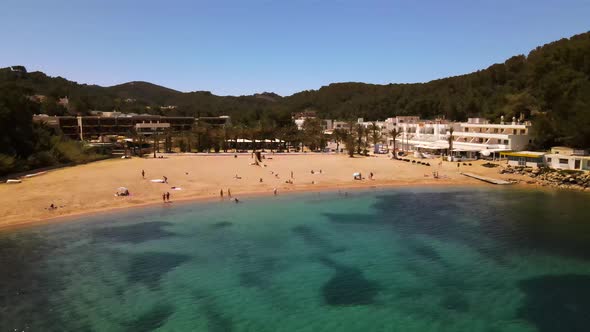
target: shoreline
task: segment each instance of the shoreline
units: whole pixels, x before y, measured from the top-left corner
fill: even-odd
[[[482,167],[479,161],[459,169],[455,163],[435,163],[431,166],[417,165],[380,156],[354,158],[338,155],[268,155],[262,166],[251,166],[251,157],[243,155],[232,158],[225,156],[169,156],[165,159],[140,159],[120,160],[114,159],[54,170],[38,177],[34,177],[15,185],[0,185],[0,215],[4,216],[0,223],[0,232],[66,221],[98,214],[162,205],[162,192],[171,191],[171,202],[181,204],[195,202],[220,201],[220,190],[232,189],[233,197],[239,198],[273,196],[273,188],[277,189],[279,195],[306,192],[319,192],[343,190],[382,189],[413,187],[495,187],[489,184],[460,175],[464,171],[505,180],[513,177],[524,180],[522,176],[497,174],[497,170]],[[552,191],[556,188],[520,183],[509,187]],[[132,194],[127,197],[114,197],[113,193],[117,187],[127,187]],[[170,179],[168,184],[153,183],[150,179],[159,178],[165,175]],[[352,174],[356,172],[362,172],[366,178],[360,181],[352,180]],[[56,210],[46,209],[51,203],[60,207]],[[439,172],[440,178],[436,179],[432,177],[432,172]],[[174,187],[182,187],[181,191],[170,190]],[[368,178],[369,173],[375,173],[374,179]],[[141,174],[142,170],[147,171],[144,178]],[[288,183],[291,179],[296,183]]]
[[[443,187],[480,188],[484,187],[501,189],[503,187],[485,183],[464,183],[458,184],[444,180],[421,183],[377,183],[375,184],[365,183],[357,185],[346,185],[307,187],[294,188],[286,191],[279,192],[279,196],[306,193],[336,192],[338,190],[342,190],[361,191],[369,189],[378,189],[385,190],[389,189],[406,188]],[[37,227],[40,226],[48,226],[57,223],[59,224],[90,216],[97,216],[103,214],[115,213],[119,211],[132,211],[138,209],[154,207],[164,204],[169,204],[154,200],[134,205],[92,209],[83,211],[76,211],[66,214],[26,221],[18,221],[7,224],[0,224],[0,233]],[[175,199],[172,203],[177,203],[182,205],[196,203],[231,201],[228,197],[221,198],[217,196],[205,195],[197,195]],[[248,192],[242,192],[231,197],[239,197],[243,203],[243,198],[251,198],[272,197],[274,192],[262,191],[252,191]],[[519,184],[513,184],[506,189],[512,190],[516,189],[521,190],[525,189],[549,191],[554,191],[557,189],[544,187]]]

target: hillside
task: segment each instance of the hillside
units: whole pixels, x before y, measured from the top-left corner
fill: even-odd
[[[334,83],[316,90],[303,91],[287,97],[281,97],[271,92],[239,97],[219,96],[204,91],[184,93],[145,82],[132,82],[110,87],[80,84],[58,77],[49,77],[39,72],[23,73],[0,69],[0,86],[12,86],[26,89],[32,94],[48,95],[55,99],[67,95],[72,103],[69,109],[52,109],[49,104],[44,108],[54,113],[64,112],[84,113],[91,109],[106,110],[118,109],[124,112],[146,112],[146,106],[152,106],[149,112],[162,113],[156,106],[177,105],[176,109],[165,112],[171,115],[231,115],[235,122],[247,125],[259,125],[263,123],[276,126],[287,125],[290,113],[308,108],[315,109],[321,117],[347,119],[362,117],[372,120],[398,115],[414,114],[429,118],[441,116],[453,120],[463,120],[471,116],[481,116],[496,120],[502,115],[508,118],[522,114],[536,120],[537,143],[541,146],[563,144],[590,147],[590,33],[586,32],[536,48],[527,55],[517,55],[504,62],[473,73],[416,84],[397,84],[379,85],[360,83]]]

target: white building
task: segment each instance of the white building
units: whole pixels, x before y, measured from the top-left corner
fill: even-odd
[[[399,134],[396,139],[396,149],[403,151],[416,151],[423,150],[435,154],[440,154],[440,151],[448,149],[447,133],[451,126],[449,122],[443,119],[429,120],[421,120],[419,117],[409,116],[390,118],[386,120],[388,131],[397,130]],[[388,145],[393,149],[393,138],[388,137]]]
[[[532,141],[529,132],[531,126],[530,122],[517,122],[493,124],[482,118],[471,118],[465,123],[450,123],[445,120],[421,120],[416,117],[409,117],[401,121],[395,121],[394,126],[402,133],[396,138],[398,148],[403,151],[412,151],[427,152],[433,154],[448,154],[450,129],[453,128],[453,147],[452,156],[463,159],[475,159],[479,155],[495,157],[501,151],[517,151],[522,150]],[[390,138],[390,147],[392,142]]]
[[[584,150],[576,149],[565,147],[554,147],[551,149],[551,153],[545,155],[545,162],[547,166],[555,169],[574,170],[590,170],[590,156],[588,155],[588,151]]]
[[[529,133],[531,126],[531,122],[517,122],[494,124],[490,123],[486,120],[478,118],[470,118],[468,122],[459,124],[461,130],[453,132],[454,140],[453,146],[464,151],[475,151],[492,150],[496,152],[501,151],[519,151],[524,149],[533,141]]]

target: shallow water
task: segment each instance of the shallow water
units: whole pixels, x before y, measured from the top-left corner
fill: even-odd
[[[228,202],[188,204],[101,215],[76,221],[0,234],[0,331],[414,331],[589,331],[590,323],[590,195],[570,192],[536,192],[496,189],[422,189],[352,192],[345,196],[338,193],[304,194],[244,200],[240,205]]]

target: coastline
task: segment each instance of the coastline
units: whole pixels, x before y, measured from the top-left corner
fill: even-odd
[[[250,166],[248,157],[233,158],[209,156],[172,156],[164,160],[150,159],[134,159],[137,165],[129,168],[130,162],[110,160],[53,171],[46,175],[28,180],[32,188],[20,187],[2,184],[0,191],[23,188],[23,196],[29,192],[36,195],[25,204],[28,209],[24,210],[13,206],[4,222],[0,222],[0,232],[64,222],[92,215],[157,206],[163,204],[160,198],[162,186],[137,177],[136,172],[144,168],[151,174],[164,170],[155,170],[156,166],[164,169],[171,179],[183,176],[187,167],[193,167],[198,160],[197,175],[186,173],[192,180],[184,180],[187,188],[181,192],[173,192],[172,204],[188,204],[196,202],[220,201],[219,188],[231,188],[234,197],[240,198],[273,196],[273,187],[277,189],[280,196],[295,193],[336,191],[341,190],[388,189],[412,187],[496,187],[458,174],[455,163],[434,167],[416,166],[382,157],[372,158],[350,158],[334,155],[313,155],[285,156],[275,155],[265,162],[269,167]],[[118,172],[124,172],[123,177],[129,177],[131,172],[135,178],[129,186],[131,192],[137,192],[137,196],[113,198],[111,190],[121,177],[117,178]],[[38,199],[43,199],[48,195],[53,195],[64,201],[65,208],[52,211],[43,211]],[[376,172],[376,180],[351,181],[352,170],[362,170],[365,175],[369,173],[368,168]],[[274,173],[288,174],[288,169],[296,170],[296,184],[284,184],[284,178],[275,180]],[[516,184],[509,187],[551,191],[556,189],[534,185]],[[309,173],[309,164],[320,164],[325,173]],[[473,169],[501,178],[494,170],[486,169],[476,164]],[[442,173],[444,178],[435,179],[426,175],[434,170]],[[2,199],[7,200],[2,204],[11,204],[10,191],[5,191]],[[237,181],[231,175],[238,171],[246,179]],[[387,178],[382,174],[393,171]],[[38,190],[40,186],[50,191]],[[265,180],[259,184],[258,177]]]
[[[0,233],[60,223],[81,219],[84,217],[95,216],[104,214],[115,213],[119,211],[131,211],[139,209],[160,206],[165,203],[156,200],[148,202],[142,203],[135,205],[114,207],[80,211],[75,211],[70,213],[34,220],[28,220],[18,221],[8,224],[0,225]],[[426,188],[430,187],[493,188],[500,190],[500,187],[490,184],[482,183],[458,184],[446,182],[433,182],[429,183],[405,183],[373,184],[369,183],[352,186],[348,185],[337,186],[313,187],[297,188],[278,194],[281,195],[289,195],[301,193],[311,193],[334,192],[338,190],[363,191],[370,189],[376,189],[383,190],[403,188]],[[196,196],[192,197],[186,197],[174,200],[170,204],[182,205],[196,203],[217,202],[226,201],[230,203],[231,198],[223,198],[212,196]],[[515,184],[505,188],[511,190],[535,190],[556,191],[555,188],[525,185],[521,184]],[[249,198],[272,197],[274,193],[265,191],[254,191],[250,192],[244,192],[239,195],[241,200]]]

